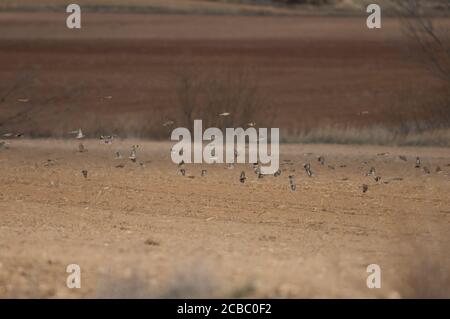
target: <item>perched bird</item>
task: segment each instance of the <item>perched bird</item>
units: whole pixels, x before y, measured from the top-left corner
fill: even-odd
[[[279,169],[274,173],[274,177],[279,177],[280,176],[282,172],[281,169]]]
[[[183,168],[182,167],[179,171],[183,177],[184,175],[185,177],[186,172],[187,171]]]
[[[240,175],[240,182],[243,183],[245,182],[246,178],[245,172],[243,170]]]
[[[322,165],[326,164],[325,163],[325,160],[323,156],[319,156],[318,158],[318,162]]]
[[[88,171],[86,170],[82,170],[82,176],[83,174],[84,178],[87,178],[88,174]]]
[[[369,171],[366,175],[367,176],[375,176],[376,172],[375,168],[373,167],[371,167]]]
[[[137,148],[140,146],[136,145],[132,145],[132,148],[129,158],[132,162],[136,162],[137,158]]]
[[[136,162],[137,158],[136,150],[134,149],[133,148],[130,154],[129,158],[132,162]]]
[[[201,171],[201,175],[202,177],[206,177],[207,175],[207,171],[208,170],[204,169]]]
[[[362,186],[363,193],[366,193],[368,190],[368,185],[364,184]]]
[[[420,158],[418,157],[416,157],[415,169],[416,168],[420,168],[421,164]]]
[[[379,182],[381,179],[382,178],[378,176],[374,176],[374,180],[377,182]]]
[[[307,173],[308,176],[311,177],[313,176],[313,174],[311,170],[310,164],[309,163],[305,163],[307,164],[304,164],[304,168]]]
[[[296,191],[296,187],[295,176],[293,175],[289,175],[289,180],[291,191]]]
[[[401,156],[400,154],[399,159],[403,161],[407,161],[407,157],[402,155]]]
[[[81,152],[81,153],[86,151],[85,147],[84,147],[83,143],[79,143],[78,147],[78,151]]]
[[[113,135],[101,135],[100,138],[101,141],[102,139],[104,143],[107,144],[111,145],[115,136]]]

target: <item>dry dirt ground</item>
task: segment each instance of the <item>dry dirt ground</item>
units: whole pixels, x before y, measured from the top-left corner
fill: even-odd
[[[96,140],[85,141],[88,152],[78,153],[76,140],[12,140],[8,148],[0,150],[0,297],[324,297],[405,297],[450,296],[448,251],[450,246],[450,155],[447,149],[317,145],[281,145],[282,174],[278,179],[270,175],[258,180],[248,164],[229,169],[222,165],[187,164],[185,177],[178,174],[178,167],[170,161],[170,143],[118,140],[111,147]],[[382,269],[382,288],[371,290],[366,287],[366,266],[377,263]],[[81,266],[82,289],[66,288],[66,266],[74,263]],[[140,144],[137,164],[126,159],[133,143]],[[431,175],[414,167],[415,156],[421,156],[422,164],[430,169]],[[288,174],[295,174],[298,186],[296,193],[289,190]],[[364,175],[373,165],[382,180],[378,182]],[[301,165],[311,162],[315,176],[309,179]],[[239,183],[239,173],[246,170],[248,178],[245,184]],[[114,160],[115,150],[121,150],[125,159]],[[317,155],[325,156],[325,166],[318,164]],[[364,182],[370,187],[364,195],[361,187]],[[202,169],[208,169],[208,176],[199,176]],[[89,172],[86,180],[82,175],[83,168]],[[405,154],[407,162],[398,158]],[[443,172],[435,173],[438,165]]]
[[[367,30],[365,17],[335,17],[219,16],[83,13],[81,30],[68,30],[65,25],[66,13],[37,12],[33,13],[3,12],[0,16],[0,123],[2,131],[20,130],[34,136],[61,136],[65,132],[81,126],[89,133],[94,134],[98,130],[115,130],[123,136],[141,137],[155,134],[150,127],[159,127],[164,119],[178,120],[182,116],[176,97],[176,74],[181,71],[201,73],[213,80],[219,69],[238,74],[241,69],[251,70],[266,102],[270,106],[273,125],[294,134],[295,130],[328,125],[363,127],[374,125],[397,125],[418,116],[423,120],[434,115],[428,99],[438,95],[443,85],[410,57],[411,50],[406,49],[401,27],[396,19],[384,17],[382,30]]]

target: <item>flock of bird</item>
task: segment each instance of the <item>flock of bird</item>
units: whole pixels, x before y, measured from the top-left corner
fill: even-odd
[[[70,134],[75,135],[75,138],[80,141],[78,145],[78,151],[82,153],[88,151],[82,142],[82,140],[86,137],[81,128],[77,130],[71,131]],[[128,157],[131,162],[136,163],[138,158],[138,154],[139,145],[132,145],[129,156]],[[257,162],[251,164],[252,168],[258,179],[262,179],[265,175],[262,174],[260,164]],[[371,167],[365,175],[369,177],[372,177],[375,182],[380,182],[381,178],[376,172],[375,167]],[[111,145],[114,139],[118,137],[117,135],[101,135],[100,139],[104,144]],[[415,163],[415,168],[418,169],[422,168],[425,174],[431,174],[430,168],[422,166],[420,158],[416,156]],[[288,175],[289,185],[292,192],[296,191],[297,187],[295,175]],[[307,175],[307,176],[311,178],[315,176],[310,163],[308,162],[302,165]],[[186,176],[186,170],[184,160],[178,164],[179,172],[182,176]],[[2,135],[5,138],[17,138],[24,135],[20,133],[6,133]],[[247,179],[245,171],[241,171],[239,178],[240,183],[245,183]],[[321,155],[317,157],[318,165],[325,166],[325,157]],[[0,141],[0,149],[4,149],[8,148],[8,143],[4,141]],[[115,159],[122,159],[123,157],[120,151],[115,151]],[[81,172],[83,177],[86,179],[88,178],[88,171],[84,168]],[[362,192],[366,193],[370,187],[366,184],[362,184]],[[274,177],[278,177],[282,175],[282,170],[278,169],[273,175]],[[201,170],[201,177],[205,177],[209,174],[206,169]],[[408,160],[406,156],[400,154],[399,159],[406,162]],[[292,165],[293,163],[289,160],[284,160],[283,165]],[[174,125],[173,121],[168,121],[163,124],[165,126]],[[234,164],[227,164],[227,169],[233,169],[235,168]],[[439,165],[435,170],[436,173],[443,172]],[[329,170],[335,170],[335,166],[328,165]],[[118,168],[123,168],[125,164],[120,164],[115,167]],[[230,113],[223,113],[219,116],[228,116]],[[238,155],[236,149],[234,153],[236,159]],[[139,162],[140,167],[144,167],[144,163]],[[52,164],[51,160],[48,161],[47,166]],[[380,155],[386,155],[387,153],[377,154]],[[312,155],[310,152],[304,155]],[[340,165],[340,167],[346,167],[346,165]],[[402,180],[402,178],[398,178],[395,180]],[[291,170],[291,172],[295,172],[295,169]],[[179,154],[182,155],[182,149]]]

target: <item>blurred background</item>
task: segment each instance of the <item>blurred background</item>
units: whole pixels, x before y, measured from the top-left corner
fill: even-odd
[[[449,2],[441,0],[425,1],[416,0],[382,1],[382,29],[369,30],[366,25],[368,1],[336,0],[211,1],[199,0],[78,0],[82,13],[82,29],[72,31],[66,27],[66,1],[56,0],[2,0],[0,7],[0,133],[16,132],[31,137],[67,137],[69,132],[80,127],[90,138],[104,134],[153,139],[168,139],[173,127],[181,126],[190,127],[194,119],[203,119],[206,126],[235,127],[253,125],[264,127],[280,127],[283,142],[294,142],[450,145],[450,35]],[[218,118],[218,113],[231,112],[228,118]]]

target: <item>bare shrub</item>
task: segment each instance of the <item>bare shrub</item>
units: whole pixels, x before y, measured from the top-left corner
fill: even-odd
[[[439,22],[436,18],[445,19],[450,18],[450,3],[446,0],[422,1],[424,0],[401,0],[396,2],[396,8],[402,20],[405,33],[413,46],[413,51],[416,58],[426,66],[437,76],[446,81],[450,84],[450,32],[448,24]],[[430,9],[439,9],[440,16],[437,17],[430,13]]]
[[[217,127],[223,129],[227,127],[245,127],[254,124],[265,127],[270,125],[274,118],[274,114],[269,112],[269,102],[262,92],[260,86],[254,73],[251,69],[241,68],[220,68],[206,72],[193,68],[189,68],[175,73],[176,91],[176,109],[179,116],[180,123],[188,128],[192,128],[194,119],[201,119],[206,127]],[[222,113],[230,113],[230,115],[223,117],[218,115]]]

